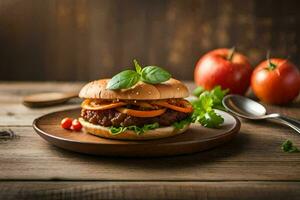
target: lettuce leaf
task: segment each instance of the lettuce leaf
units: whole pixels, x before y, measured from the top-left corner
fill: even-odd
[[[116,135],[121,133],[125,131],[126,129],[127,131],[127,127],[116,127],[112,126],[110,127],[109,128],[110,132],[112,135]]]
[[[116,135],[121,133],[127,130],[131,130],[135,132],[135,133],[139,135],[142,134],[147,131],[155,129],[159,127],[159,124],[158,123],[154,123],[152,124],[147,124],[141,127],[136,126],[120,127],[115,127],[113,126],[109,127],[110,132],[112,135]]]
[[[178,122],[173,123],[172,125],[175,129],[179,130],[183,128],[187,125],[191,123],[192,122],[192,118],[190,117],[187,118],[182,120]]]

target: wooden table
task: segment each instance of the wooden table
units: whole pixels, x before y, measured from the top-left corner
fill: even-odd
[[[9,83],[3,81],[0,85],[0,130],[11,130],[16,134],[12,137],[0,137],[0,199],[31,199],[35,198],[52,199],[68,198],[77,199],[140,199],[144,198],[151,199],[229,199],[233,198],[240,199],[300,199],[300,153],[284,153],[280,148],[282,142],[288,138],[300,147],[300,137],[294,134],[293,130],[268,122],[262,122],[256,123],[242,120],[242,127],[239,135],[232,141],[215,149],[191,155],[171,157],[142,159],[105,157],[84,155],[66,151],[50,145],[36,134],[31,126],[33,119],[43,114],[54,111],[78,106],[79,99],[64,105],[48,108],[32,109],[24,107],[21,103],[22,96],[27,94],[51,91],[77,91],[83,83],[41,83],[19,82]],[[293,117],[300,118],[300,101],[288,107],[267,106],[269,110],[283,113]],[[194,87],[189,82],[189,87]]]

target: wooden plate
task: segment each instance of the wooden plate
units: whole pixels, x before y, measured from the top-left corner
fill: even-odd
[[[183,134],[172,137],[162,139],[145,141],[125,141],[106,139],[91,135],[84,132],[74,132],[62,129],[60,126],[60,121],[65,117],[79,118],[80,112],[80,108],[73,109],[55,112],[45,115],[34,120],[33,127],[40,136],[52,144],[65,149],[88,154],[114,156],[122,156],[131,157],[138,156],[142,157],[153,156],[166,156],[192,153],[209,149],[222,144],[232,139],[238,132],[240,128],[240,123],[238,119],[230,114],[222,111],[216,111],[224,117],[224,124],[218,129],[209,129],[197,124],[191,125],[190,129]]]

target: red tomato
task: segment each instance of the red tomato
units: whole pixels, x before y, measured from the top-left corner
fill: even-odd
[[[71,129],[75,131],[80,131],[82,128],[82,126],[80,122],[76,119],[75,118],[72,122],[72,126]]]
[[[251,86],[253,91],[258,98],[263,101],[267,103],[274,104],[284,104],[290,102],[298,96],[300,89],[300,73],[294,64],[288,61],[287,59],[274,58],[270,59],[271,65],[268,60],[264,61],[257,66],[254,71],[251,78]]]
[[[67,117],[68,118],[64,118],[61,122],[61,127],[65,129],[70,129],[72,125],[72,119]]]
[[[252,68],[247,58],[243,55],[239,53],[235,52],[230,56],[232,51],[229,49],[217,49],[207,53],[197,62],[194,73],[194,79],[197,85],[204,87],[204,89],[209,90],[213,89],[216,85],[220,85],[224,89],[228,88],[230,93],[240,94],[243,95],[247,90],[250,84],[250,80]]]

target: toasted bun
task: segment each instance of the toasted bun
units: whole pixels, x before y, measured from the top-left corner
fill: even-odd
[[[150,100],[159,99],[180,98],[184,98],[190,95],[187,87],[181,82],[175,79],[171,79],[165,82],[158,84],[153,84],[155,85],[144,83],[145,82],[140,82],[131,88],[127,89],[116,90],[112,90],[106,89],[106,87],[110,79],[100,79],[102,80],[97,80],[89,83],[84,86],[79,93],[79,97],[84,98],[107,99],[119,99]]]
[[[90,123],[86,121],[82,118],[78,118],[80,122],[84,128],[85,131],[89,133],[97,136],[111,139],[128,140],[148,140],[164,138],[174,136],[180,134],[184,132],[188,129],[189,125],[187,125],[183,128],[179,130],[178,130],[171,126],[167,127],[159,128],[152,130],[150,130],[142,134],[138,135],[133,131],[129,130],[127,130],[122,133],[116,135],[112,135],[109,130],[108,128],[99,125],[95,125]]]

